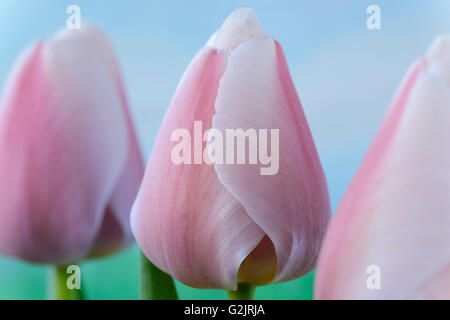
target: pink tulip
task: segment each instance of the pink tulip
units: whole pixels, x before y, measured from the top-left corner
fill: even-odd
[[[129,223],[129,213],[143,173],[143,164],[128,110],[124,91],[116,61],[112,49],[105,36],[98,29],[84,24],[82,30],[64,31],[48,41],[35,44],[24,53],[17,63],[9,79],[0,109],[0,253],[35,262],[58,264],[69,263],[80,259],[108,254],[118,250],[131,243],[133,239]]]
[[[315,286],[315,297],[321,299],[377,299],[450,298],[450,150],[448,144],[450,140],[450,38],[439,38],[426,56],[413,66],[397,95],[382,126],[349,188],[344,196],[330,225],[320,256]]]
[[[290,280],[305,274],[314,267],[323,235],[330,215],[328,192],[324,175],[306,119],[289,73],[285,58],[279,43],[266,35],[252,9],[240,9],[232,14],[220,29],[197,54],[182,78],[159,132],[146,171],[141,189],[133,207],[131,219],[132,229],[139,245],[148,258],[160,268],[185,284],[201,288],[235,289],[238,283],[257,285]],[[195,137],[195,121],[201,121],[204,130],[214,128],[223,132],[227,129],[279,129],[279,169],[265,175],[261,173],[259,164],[213,164],[201,163],[194,157],[187,163],[175,164],[170,158],[175,144],[171,139],[173,132],[182,127]],[[199,142],[205,148],[205,141]]]

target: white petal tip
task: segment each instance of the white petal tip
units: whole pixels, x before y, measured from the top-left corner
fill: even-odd
[[[266,36],[262,26],[259,21],[253,9],[247,8],[242,8],[233,12],[225,21],[222,26],[209,40],[206,45],[207,46],[219,49],[231,49],[236,47],[254,37]]]
[[[442,35],[438,37],[437,37],[426,54],[425,58],[428,63],[432,63],[442,59],[449,59],[450,57],[450,35]]]
[[[112,47],[105,33],[96,26],[86,22],[82,22],[81,29],[75,29],[71,30],[64,28],[59,31],[49,38],[45,43],[44,52],[47,57],[57,54],[62,54],[72,56],[79,54],[79,52],[85,52],[86,54],[90,54],[94,53],[100,59],[106,62],[110,66],[111,70],[114,70],[116,66],[116,61],[114,56]]]

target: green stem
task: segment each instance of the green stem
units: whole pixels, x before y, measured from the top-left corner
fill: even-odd
[[[252,300],[254,297],[255,287],[247,284],[239,284],[237,290],[235,291],[228,291],[228,299],[231,300]]]
[[[166,273],[160,270],[147,259],[145,255],[141,251],[141,275],[140,294],[141,300],[177,300],[178,296],[173,279]]]
[[[75,288],[71,289],[68,287],[73,284],[72,282],[68,283],[69,277],[73,277],[72,273],[67,273],[67,266],[55,266],[52,268],[51,287],[51,298],[55,300],[84,300],[84,295],[81,286],[81,278],[80,281],[80,289]]]

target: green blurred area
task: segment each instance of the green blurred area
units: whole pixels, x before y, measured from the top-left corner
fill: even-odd
[[[139,249],[135,245],[119,254],[103,259],[87,261],[80,264],[82,275],[82,287],[88,299],[139,299]],[[26,263],[15,259],[0,257],[0,299],[44,299],[48,297],[46,285],[49,277],[50,267]],[[312,299],[314,273],[311,273],[300,279],[280,284],[258,287],[255,295],[255,299],[302,299],[307,300]],[[192,288],[176,282],[180,299],[227,299],[227,293],[222,290],[205,290]]]

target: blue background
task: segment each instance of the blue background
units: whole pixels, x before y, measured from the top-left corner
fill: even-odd
[[[0,0],[0,87],[4,86],[12,65],[19,53],[32,42],[46,38],[64,26],[68,17],[66,11],[67,5],[74,4],[81,6],[82,19],[94,23],[106,31],[112,42],[120,61],[141,145],[147,160],[160,124],[180,78],[193,56],[232,11],[240,7],[254,8],[266,32],[276,38],[283,46],[291,72],[313,134],[326,173],[333,209],[337,205],[371,142],[395,92],[409,65],[424,53],[437,35],[450,32],[450,0],[421,1],[399,0],[348,0],[282,1],[256,0],[252,1],[218,0],[165,1],[123,0],[112,1],[12,0]],[[122,253],[106,259],[82,263],[83,284],[89,298],[102,299],[138,299],[138,248],[134,246]],[[42,299],[46,297],[46,279],[48,267],[27,264],[13,259],[0,257],[0,299]],[[287,283],[258,288],[255,298],[288,299],[311,299],[312,293],[313,273],[303,278]],[[197,290],[178,284],[181,298],[226,298],[225,292],[216,290]],[[372,32],[366,28],[366,9],[371,3],[381,7],[382,30]]]

